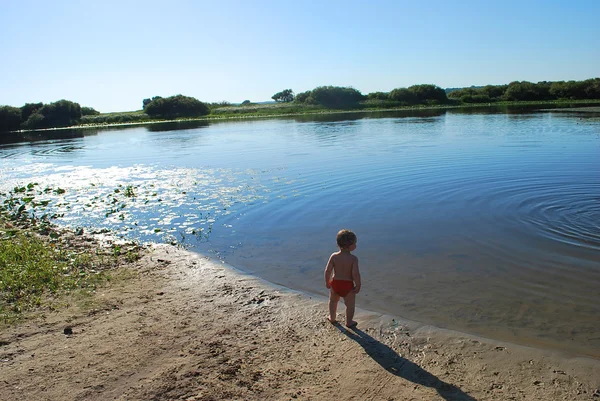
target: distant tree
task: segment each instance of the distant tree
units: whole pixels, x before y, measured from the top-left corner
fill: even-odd
[[[22,117],[22,121],[27,121],[30,116],[37,111],[43,107],[45,105],[41,102],[37,103],[27,103],[23,106],[21,107]]]
[[[397,88],[392,90],[389,94],[389,99],[400,102],[405,105],[411,105],[416,103],[416,98],[414,93],[406,88]]]
[[[99,115],[100,113],[100,112],[90,107],[81,107],[81,114],[82,116],[95,115]]]
[[[551,82],[545,81],[541,81],[534,85],[535,99],[538,100],[550,100],[555,99],[553,95],[550,94]]]
[[[551,83],[549,91],[551,95],[558,99],[580,99],[595,98],[593,97],[589,97],[589,94],[593,94],[593,90],[589,91],[588,83],[592,83],[593,88],[593,80],[588,80],[586,81],[560,81]]]
[[[321,86],[310,91],[310,95],[305,99],[304,103],[315,104],[321,105],[330,108],[335,108],[339,109],[346,108],[352,108],[357,106],[359,101],[363,100],[365,97],[357,90],[351,87]]]
[[[0,106],[0,132],[18,130],[20,127],[22,116],[22,111],[20,108],[8,106]]]
[[[468,87],[470,88],[462,88],[453,90],[447,93],[447,97],[450,98],[455,98],[457,99],[469,96],[477,95],[478,91],[476,88]]]
[[[74,102],[63,99],[53,103],[47,104],[42,107],[29,116],[29,118],[23,123],[23,127],[31,129],[40,128],[63,127],[73,125],[77,123],[81,117],[81,108],[79,104]]]
[[[507,85],[487,85],[477,91],[478,93],[482,95],[486,95],[491,99],[501,99],[504,95],[505,92],[507,88]]]
[[[153,101],[158,99],[162,99],[162,97],[160,96],[153,96],[155,97],[143,99],[143,110],[145,109],[147,105],[151,103]]]
[[[22,127],[26,129],[47,128],[51,126],[45,124],[44,121],[44,116],[41,114],[36,112],[29,116],[29,118],[21,124]]]
[[[531,82],[525,81],[520,82],[518,81],[514,81],[509,84],[505,92],[504,97],[506,100],[513,101],[526,101],[541,100],[537,89],[535,84]]]
[[[387,92],[374,92],[367,94],[366,98],[369,100],[389,100],[389,95],[391,95]]]
[[[180,94],[166,98],[158,97],[153,98],[152,101],[145,106],[144,112],[150,116],[155,116],[171,118],[176,117],[195,117],[208,114],[210,111],[207,105],[200,101],[192,97],[184,96]]]
[[[277,102],[293,102],[294,100],[294,94],[292,90],[290,89],[285,89],[284,91],[278,92],[272,96],[272,99],[276,101]]]
[[[446,93],[443,89],[438,86],[430,84],[422,84],[420,85],[414,85],[406,89],[412,93],[417,103],[443,103],[447,101]]]
[[[250,100],[244,100],[241,104],[241,106],[247,106],[251,104]]]
[[[464,103],[490,103],[491,101],[490,97],[488,95],[480,94],[476,94],[472,95],[465,95],[460,98],[460,100]]]
[[[304,92],[303,92],[296,94],[295,99],[294,98],[295,103],[306,103],[311,94],[311,91],[306,91]]]
[[[587,99],[600,99],[600,78],[592,78],[594,79],[590,79],[583,81],[585,94]]]

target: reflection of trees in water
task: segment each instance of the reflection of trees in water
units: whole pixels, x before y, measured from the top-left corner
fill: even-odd
[[[418,117],[436,117],[446,114],[446,109],[410,109],[408,110],[382,111],[344,113],[326,114],[315,114],[290,117],[297,122],[330,122],[353,121],[364,119],[389,118]]]
[[[551,111],[554,109],[561,109],[576,108],[590,106],[597,106],[597,103],[572,103],[574,104],[554,103],[556,104],[518,105],[492,105],[484,107],[471,107],[467,106],[458,108],[449,109],[446,111],[450,114],[484,115],[499,114],[506,114],[512,116],[516,115],[523,116],[527,116],[534,113],[538,113],[542,111]]]
[[[175,122],[159,123],[146,125],[145,128],[150,132],[161,132],[182,130],[208,127],[211,124],[207,121],[173,121]]]
[[[150,134],[150,139],[167,152],[172,152],[191,147],[198,146],[198,142],[203,138],[201,128],[209,127],[209,123],[205,121],[184,121],[180,122],[162,123],[148,125],[144,127]]]
[[[9,144],[14,144],[26,142],[35,142],[68,139],[82,138],[88,136],[97,135],[100,129],[62,129],[60,130],[36,131],[21,132],[5,133],[0,136],[0,145]],[[103,128],[102,131],[107,130]]]
[[[436,123],[441,120],[437,117],[443,116],[447,111],[443,109],[431,109],[421,110],[414,109],[410,110],[406,110],[383,112],[371,112],[349,113],[318,115],[312,115],[288,117],[294,121],[307,124],[299,124],[297,127],[298,132],[312,138],[324,146],[336,146],[340,140],[347,140],[360,137],[364,134],[360,120],[386,119],[393,124],[399,123],[422,124],[427,124]]]

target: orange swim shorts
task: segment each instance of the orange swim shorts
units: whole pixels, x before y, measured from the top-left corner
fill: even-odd
[[[346,297],[350,291],[352,291],[354,287],[354,285],[353,281],[345,280],[339,280],[333,279],[330,283],[331,287],[335,293],[342,297]]]

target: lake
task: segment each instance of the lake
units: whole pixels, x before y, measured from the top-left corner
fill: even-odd
[[[175,242],[292,289],[326,296],[322,272],[330,254],[336,250],[335,235],[341,227],[356,231],[363,288],[356,301],[360,308],[386,313],[437,326],[531,346],[561,350],[600,359],[600,115],[553,111],[441,111],[336,115],[202,123],[179,123],[27,134],[36,141],[0,145],[0,180],[3,191],[35,181],[39,188],[64,189],[38,195],[52,201],[46,212],[64,215],[56,222],[77,227],[109,228],[126,237],[157,241]]]

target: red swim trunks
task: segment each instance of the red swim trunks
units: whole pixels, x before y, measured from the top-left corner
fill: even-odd
[[[335,293],[342,297],[346,297],[350,291],[352,291],[354,287],[354,285],[353,281],[345,280],[339,280],[333,279],[330,283],[331,287]]]

